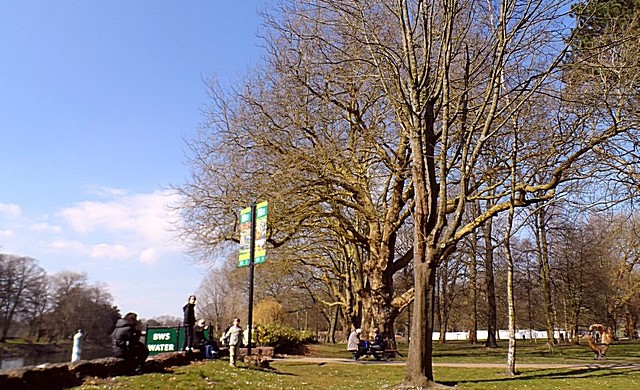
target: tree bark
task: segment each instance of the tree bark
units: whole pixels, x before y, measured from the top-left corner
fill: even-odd
[[[449,294],[448,287],[449,280],[448,279],[448,270],[445,263],[439,269],[440,278],[439,279],[440,290],[436,298],[438,303],[439,325],[439,329],[440,333],[439,338],[439,344],[446,344],[446,336],[449,314],[448,301],[449,303],[448,294]]]
[[[414,310],[414,314],[412,318],[411,335],[411,343],[418,343],[416,344],[424,347],[420,350],[412,349],[410,351],[406,366],[405,383],[415,387],[428,387],[433,385],[434,378],[432,367],[432,359],[433,343],[432,339],[433,329],[433,321],[436,279],[436,270],[429,262],[423,262],[415,265],[414,273],[415,275],[415,295],[413,304]],[[422,315],[415,315],[419,312]]]
[[[476,254],[477,246],[477,234],[474,232],[471,236],[472,244],[471,246],[469,272],[469,281],[470,299],[472,311],[471,328],[469,331],[469,340],[470,344],[477,344],[478,319],[477,316],[477,258]]]
[[[542,286],[544,303],[547,334],[547,345],[552,350],[555,343],[554,332],[554,312],[551,288],[551,270],[549,262],[547,234],[546,215],[543,205],[537,209],[535,213],[536,231],[535,235],[538,249],[538,255],[541,273],[540,277]]]
[[[493,265],[493,260],[494,250],[492,242],[492,218],[486,221],[484,228],[485,256],[485,280],[487,292],[487,338],[485,344],[486,348],[498,348],[496,337],[497,327],[497,311],[494,274]]]

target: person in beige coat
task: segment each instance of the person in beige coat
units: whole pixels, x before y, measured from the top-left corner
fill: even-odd
[[[235,367],[240,346],[243,342],[243,328],[239,325],[240,321],[238,318],[235,318],[231,327],[227,331],[222,338],[227,338],[229,341],[229,365]]]

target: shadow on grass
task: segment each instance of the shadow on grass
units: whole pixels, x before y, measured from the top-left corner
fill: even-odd
[[[296,374],[279,371],[278,369],[270,367],[259,367],[248,365],[250,366],[240,366],[236,367],[236,370],[245,371],[245,370],[252,371],[257,371],[272,374],[283,376],[297,376]]]
[[[503,383],[507,383],[520,382],[541,379],[553,380],[558,379],[566,380],[567,379],[588,379],[622,377],[629,371],[623,370],[613,371],[617,368],[628,368],[628,366],[622,365],[616,366],[605,368],[605,369],[597,367],[586,367],[574,369],[564,370],[560,372],[556,370],[541,370],[533,372],[532,371],[521,373],[516,376],[499,378],[474,380],[448,381],[438,382],[448,386],[455,386],[461,384]]]

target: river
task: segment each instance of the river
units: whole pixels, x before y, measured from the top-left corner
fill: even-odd
[[[71,362],[71,352],[64,352],[36,354],[31,354],[24,356],[5,357],[0,359],[0,369],[4,370],[9,369],[16,369],[25,366],[31,366],[46,363],[54,363]],[[88,360],[106,357],[109,356],[109,350],[90,350],[81,354],[81,358],[84,360]]]

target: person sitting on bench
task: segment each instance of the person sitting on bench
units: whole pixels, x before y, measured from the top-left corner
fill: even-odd
[[[378,326],[373,329],[374,335],[373,341],[370,347],[373,350],[378,350],[383,351],[384,349],[384,339],[382,335],[383,334],[380,334]]]
[[[366,346],[361,342],[360,337],[362,330],[359,328],[353,331],[349,336],[348,341],[347,350],[353,353],[353,355],[356,360],[366,352]]]
[[[213,338],[213,330],[211,326],[206,326],[204,319],[199,319],[194,328],[194,346],[200,351],[201,355],[205,358],[211,359],[215,359],[219,357],[219,348],[216,342]],[[205,330],[209,329],[208,330],[208,336],[205,335]]]

